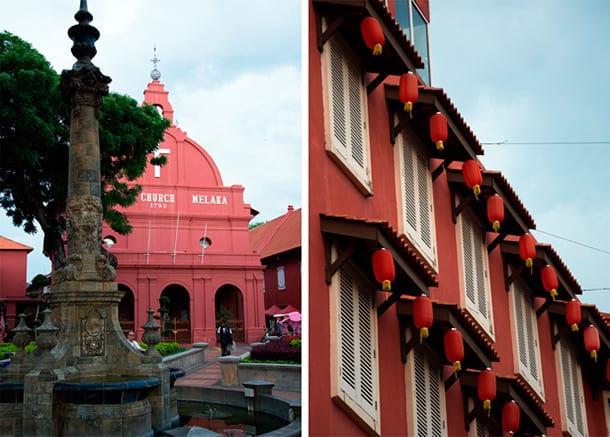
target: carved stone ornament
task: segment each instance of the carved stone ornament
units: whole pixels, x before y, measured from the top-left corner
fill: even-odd
[[[57,283],[65,281],[79,281],[80,275],[82,268],[82,257],[78,254],[70,254],[68,263],[63,267],[56,270],[53,275],[53,282]]]
[[[108,263],[105,256],[101,254],[96,256],[96,270],[99,275],[103,281],[114,281],[116,278],[116,272],[114,268]]]
[[[99,111],[102,103],[101,98],[109,93],[109,88],[110,78],[101,73],[100,69],[93,64],[89,62],[75,64],[73,69],[69,70],[64,70],[61,75],[60,88],[64,100],[72,106],[85,105],[94,107]],[[78,108],[74,109],[78,112]]]
[[[70,219],[70,225],[67,229],[68,239],[68,249],[69,253],[100,253],[102,210],[101,200],[95,196],[75,196],[68,198],[66,211],[67,215]]]
[[[93,312],[81,320],[81,356],[100,356],[105,354],[105,320],[99,313]]]

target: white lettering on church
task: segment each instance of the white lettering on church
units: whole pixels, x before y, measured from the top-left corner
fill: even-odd
[[[140,201],[149,203],[150,208],[167,208],[167,205],[175,203],[175,194],[163,193],[148,193],[142,192],[140,195]]]
[[[219,205],[227,205],[228,203],[226,196],[222,195],[192,195],[192,204]]]

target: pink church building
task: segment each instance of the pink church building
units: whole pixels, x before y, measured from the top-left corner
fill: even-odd
[[[182,343],[201,342],[215,342],[215,329],[220,318],[227,318],[233,329],[235,341],[253,342],[260,339],[264,331],[263,269],[258,255],[252,252],[249,243],[248,224],[257,212],[244,202],[244,187],[240,185],[225,186],[218,168],[211,156],[174,123],[174,113],[157,69],[151,73],[152,80],[144,92],[144,102],[155,106],[171,124],[156,154],[166,155],[168,162],[164,167],[150,165],[144,175],[137,181],[143,188],[137,203],[125,210],[134,231],[126,236],[119,235],[104,224],[103,235],[106,248],[118,258],[117,281],[125,293],[120,304],[119,315],[123,329],[139,329],[146,321],[148,308],[159,309],[161,296],[169,299],[165,328],[172,330],[168,338]]]

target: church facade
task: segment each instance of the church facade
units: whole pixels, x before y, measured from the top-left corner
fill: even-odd
[[[144,175],[136,181],[142,188],[138,201],[125,210],[133,229],[129,235],[121,236],[104,223],[103,236],[105,247],[118,259],[117,276],[118,287],[125,292],[120,305],[119,316],[123,330],[135,329],[139,338],[150,307],[159,316],[168,341],[174,340],[181,343],[204,342],[215,342],[215,330],[220,318],[226,318],[233,329],[235,341],[253,342],[260,339],[264,331],[263,269],[258,256],[250,250],[248,224],[256,212],[244,200],[244,187],[240,185],[224,186],[219,170],[211,156],[174,123],[173,110],[156,68],[144,94],[144,102],[155,106],[171,123],[155,155],[167,156],[166,166],[155,166],[150,164]]]

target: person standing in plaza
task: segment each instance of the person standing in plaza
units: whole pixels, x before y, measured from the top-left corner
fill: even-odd
[[[225,356],[230,355],[233,342],[232,336],[232,332],[231,328],[227,325],[226,320],[222,319],[220,326],[217,329],[217,340],[221,346],[221,356]]]

